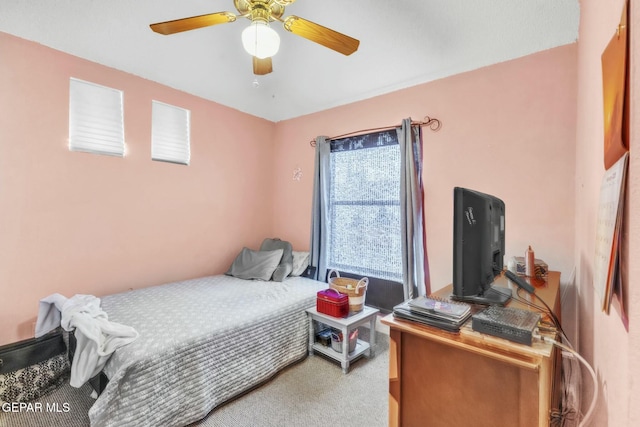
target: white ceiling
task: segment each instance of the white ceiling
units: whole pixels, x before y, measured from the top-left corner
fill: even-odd
[[[279,121],[326,109],[574,42],[578,36],[580,0],[299,0],[286,8],[284,16],[296,15],[361,40],[359,50],[350,56],[345,56],[288,32],[277,21],[271,25],[281,36],[280,52],[273,58],[273,73],[257,77],[253,75],[251,58],[241,47],[240,33],[250,22],[244,18],[232,23],[165,36],[152,32],[148,25],[152,23],[221,11],[236,12],[231,0],[0,0],[0,31],[8,33],[205,98],[247,113],[273,121]]]

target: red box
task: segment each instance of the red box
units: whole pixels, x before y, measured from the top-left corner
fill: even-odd
[[[335,317],[347,317],[349,313],[349,300],[348,295],[341,293],[334,289],[326,289],[317,292],[317,303],[316,307],[318,312]]]

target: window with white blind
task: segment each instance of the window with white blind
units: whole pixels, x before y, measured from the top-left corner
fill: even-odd
[[[331,141],[330,170],[331,175],[329,217],[328,268],[341,271],[398,282],[402,282],[401,215],[400,206],[400,175],[401,161],[396,129],[377,133]]]
[[[152,103],[152,160],[169,162],[188,165],[190,161],[190,111],[185,109],[153,100]]]
[[[70,82],[69,116],[69,150],[117,156],[124,156],[125,147],[124,142],[123,95],[122,91],[77,79],[71,77]]]

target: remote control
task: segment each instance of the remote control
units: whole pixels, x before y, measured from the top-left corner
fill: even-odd
[[[505,276],[510,280],[514,282],[518,286],[523,289],[532,294],[535,293],[535,288],[530,284],[512,272],[508,270],[505,272]]]

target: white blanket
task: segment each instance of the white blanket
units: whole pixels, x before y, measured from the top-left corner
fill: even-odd
[[[137,331],[128,326],[109,321],[107,315],[100,307],[100,299],[91,295],[76,295],[68,299],[59,294],[54,294],[40,300],[35,336],[39,337],[61,325],[67,331],[75,330],[75,335],[77,343],[71,369],[70,385],[79,388],[91,378],[100,372],[113,352],[118,348],[128,344],[138,337]]]

